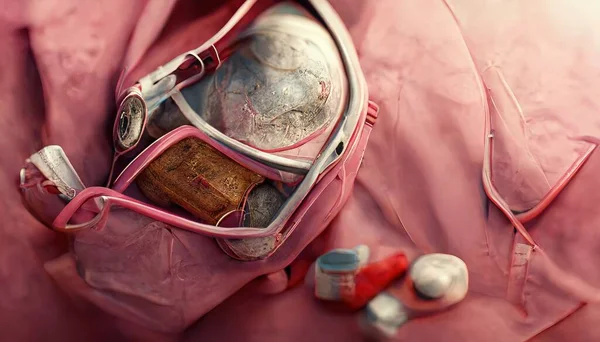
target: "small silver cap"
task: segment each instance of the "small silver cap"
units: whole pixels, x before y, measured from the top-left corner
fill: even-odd
[[[367,333],[388,338],[393,337],[401,326],[409,319],[408,314],[403,304],[398,299],[386,292],[383,292],[379,294],[369,302],[365,310],[365,315],[363,323]]]

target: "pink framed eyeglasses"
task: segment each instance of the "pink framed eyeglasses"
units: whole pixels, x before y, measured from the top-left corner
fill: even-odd
[[[378,112],[377,107],[368,101],[367,88],[351,38],[340,19],[326,0],[312,0],[302,1],[329,32],[338,50],[347,81],[344,108],[315,159],[296,158],[260,150],[229,137],[206,122],[192,108],[181,93],[182,89],[201,80],[207,74],[216,70],[233,51],[240,33],[263,12],[278,2],[273,0],[247,0],[219,32],[200,47],[182,54],[144,77],[123,92],[117,87],[119,106],[113,129],[114,156],[107,186],[77,189],[52,223],[52,228],[58,231],[68,232],[101,227],[116,209],[142,215],[175,227],[218,239],[219,244],[225,252],[236,259],[251,260],[271,256],[290,235],[319,195],[319,192],[312,191],[330,171],[342,168],[341,162],[350,159],[355,153],[362,154]],[[296,180],[293,190],[267,227],[243,227],[244,206],[223,215],[215,225],[206,224],[194,217],[155,206],[136,199],[127,193],[130,186],[145,168],[171,147],[186,138],[193,138],[201,141],[248,170],[274,181]],[[191,125],[178,127],[154,141],[134,158],[113,181],[117,159],[138,149],[151,112],[168,98],[172,99]],[[248,239],[253,238],[273,239],[275,245],[266,254],[258,256],[241,255],[231,248],[230,239]]]

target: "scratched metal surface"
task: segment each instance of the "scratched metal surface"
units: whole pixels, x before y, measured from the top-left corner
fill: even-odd
[[[343,100],[343,90],[342,68],[333,42],[318,23],[311,21],[300,13],[294,16],[272,16],[289,11],[285,7],[265,14],[273,19],[267,24],[258,24],[249,29],[249,36],[242,41],[233,53],[214,74],[209,75],[196,84],[181,91],[191,106],[204,120],[230,137],[263,150],[279,149],[292,146],[311,136],[328,125],[335,123]],[[188,122],[172,100],[168,99],[151,116],[150,131],[160,135]],[[297,27],[302,27],[306,30],[299,31]]]
[[[116,305],[118,299],[91,291],[78,275],[63,238],[47,230],[24,209],[16,185],[22,161],[45,144],[61,144],[87,186],[105,182],[111,157],[108,125],[112,124],[114,87],[127,49],[149,56],[132,75],[132,80],[212,34],[208,28],[220,28],[239,3],[183,1],[172,9],[172,1],[58,1],[35,2],[2,0],[0,14],[1,59],[0,64],[0,144],[4,149],[0,161],[1,216],[0,239],[0,341],[169,341],[362,340],[351,314],[333,314],[312,300],[310,290],[301,286],[273,294],[285,277],[282,268],[294,259],[293,268],[331,248],[369,244],[373,258],[402,249],[412,258],[419,252],[444,252],[458,255],[468,264],[472,289],[465,302],[452,311],[405,324],[399,332],[398,340],[488,341],[557,340],[596,341],[600,339],[600,309],[596,303],[581,307],[580,300],[544,278],[545,257],[535,255],[523,303],[511,303],[505,298],[513,231],[502,214],[487,202],[481,191],[484,99],[481,95],[476,72],[489,76],[489,62],[501,69],[505,83],[487,78],[503,111],[504,127],[498,134],[501,148],[494,156],[494,179],[503,195],[516,207],[533,204],[556,182],[580,152],[581,147],[567,136],[598,135],[600,99],[595,94],[600,85],[598,7],[595,2],[562,0],[514,2],[450,0],[451,8],[438,1],[331,1],[351,30],[373,98],[382,108],[353,194],[342,212],[320,237],[285,250],[289,259],[261,264],[261,268],[231,269],[232,262],[219,256],[211,241],[189,239],[177,251],[191,274],[195,268],[211,266],[211,274],[191,281],[205,287],[203,300],[187,301],[183,316],[192,321],[184,333],[158,333],[129,320],[134,314],[120,312],[119,319],[90,304],[90,299]],[[597,236],[598,158],[594,155],[554,204],[531,227],[532,235],[551,258],[575,277],[600,288],[600,274],[595,262],[600,247]],[[138,243],[170,243],[172,236],[159,234],[129,240]],[[116,256],[130,258],[122,265],[135,268],[135,251]],[[147,260],[160,280],[164,270]]]

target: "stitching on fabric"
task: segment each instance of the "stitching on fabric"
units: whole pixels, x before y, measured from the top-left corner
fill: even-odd
[[[524,135],[525,150],[530,158],[535,161],[536,165],[541,172],[545,182],[550,187],[552,187],[545,172],[545,170],[538,157],[531,152],[530,146],[530,142],[528,139],[530,135],[530,130],[528,126],[521,107],[515,95],[499,67],[492,63],[490,66],[486,67],[485,71],[495,71],[502,85],[502,89],[506,94],[510,100],[511,104],[515,107],[518,114],[524,125],[523,129]],[[498,112],[498,116],[503,125],[506,127],[511,137],[516,138],[508,128],[505,117],[510,114]],[[492,88],[489,96],[493,99],[499,99],[499,96],[493,96],[498,92],[494,92]],[[483,75],[486,72],[482,72]]]

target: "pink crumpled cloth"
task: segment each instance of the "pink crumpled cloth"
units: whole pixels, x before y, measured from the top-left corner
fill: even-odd
[[[410,321],[399,330],[398,341],[600,341],[600,267],[600,212],[596,206],[600,198],[600,157],[594,153],[573,180],[539,217],[525,225],[538,247],[529,251],[504,215],[487,198],[481,186],[485,107],[494,102],[495,147],[492,164],[494,184],[512,209],[519,212],[535,206],[590,144],[571,137],[600,136],[600,50],[599,3],[581,0],[480,1],[462,0],[331,0],[352,34],[372,96],[381,108],[352,196],[336,220],[300,254],[314,256],[329,248],[368,244],[374,256],[400,249],[412,257],[421,253],[442,252],[460,256],[469,266],[470,291],[465,301],[448,312]],[[283,291],[268,287],[272,278],[282,274],[272,264],[181,333],[161,333],[108,314],[78,296],[85,286],[64,257],[66,241],[37,222],[22,205],[18,188],[18,172],[26,158],[46,144],[61,144],[86,184],[100,184],[105,180],[111,158],[109,132],[114,113],[114,90],[121,68],[144,56],[145,72],[209,38],[239,5],[239,1],[135,0],[73,0],[35,1],[0,0],[0,141],[3,148],[0,158],[0,202],[0,341],[362,341],[355,315],[330,312],[314,300],[309,289],[299,286]],[[287,248],[282,253],[300,253]]]

